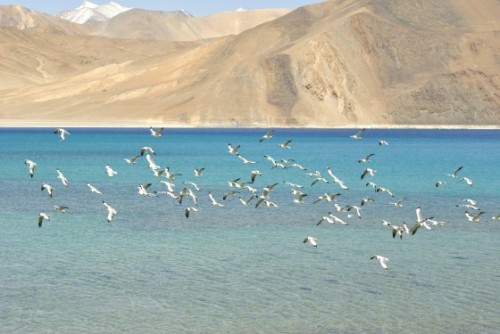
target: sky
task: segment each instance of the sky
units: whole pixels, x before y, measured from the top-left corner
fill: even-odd
[[[123,6],[150,10],[171,11],[182,9],[196,16],[205,16],[224,11],[234,10],[239,8],[250,9],[273,8],[289,8],[291,9],[314,3],[323,2],[319,0],[223,0],[212,1],[202,0],[193,0],[171,1],[165,0],[161,1],[157,0],[113,0]],[[64,10],[73,9],[79,6],[84,0],[61,0],[57,1],[37,0],[18,0],[6,1],[0,0],[0,5],[19,4],[27,8],[43,12],[49,14],[54,14]],[[94,0],[93,3],[100,4],[104,4],[109,2],[109,0]]]

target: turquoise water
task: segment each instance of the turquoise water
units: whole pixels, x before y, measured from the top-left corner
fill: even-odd
[[[499,240],[500,222],[489,219],[500,212],[500,130],[367,130],[360,141],[348,137],[357,130],[276,130],[272,139],[258,143],[265,130],[216,129],[167,129],[162,138],[153,138],[147,129],[69,129],[71,134],[64,143],[49,129],[1,129],[0,266],[0,333],[10,333],[344,333],[498,333],[500,297]],[[137,154],[142,146],[152,146],[157,152],[155,163],[181,174],[175,181],[177,192],[191,180],[200,185],[198,211],[185,219],[184,208],[193,204],[189,199],[180,204],[163,194],[153,197],[138,196],[137,185],[151,183],[150,192],[167,190],[150,171],[143,157],[133,166],[122,161]],[[236,197],[223,201],[221,196],[230,190],[227,182],[234,179],[248,180],[253,169],[263,172],[253,186],[260,190],[266,185],[279,182],[269,197],[279,208],[243,206]],[[393,240],[390,229],[382,225],[381,218],[398,225],[416,222],[415,208],[420,205],[423,214],[447,223],[442,226]],[[362,208],[362,219],[336,211],[332,203],[311,203],[324,192],[341,192],[337,204],[359,204],[361,198],[371,196],[375,202]],[[348,185],[347,192],[334,184],[310,185],[313,179],[304,174],[318,169],[328,181],[327,166]],[[479,223],[468,223],[460,206],[463,198],[474,198],[485,213]],[[271,168],[263,154],[278,159],[292,158],[309,170]],[[304,204],[296,205],[285,181],[303,184]],[[331,210],[348,222],[348,226],[315,223]],[[467,176],[475,182],[471,187],[445,176],[459,166],[465,166],[458,176]],[[247,166],[227,151],[227,144],[240,145],[240,155],[259,163]],[[393,191],[395,198],[364,186],[368,179]],[[103,198],[119,212],[111,223],[107,223]],[[390,258],[388,272],[370,257],[376,253]],[[34,179],[30,179],[24,159],[37,162]],[[43,181],[55,187],[53,199],[39,189]],[[378,171],[375,176],[360,180],[360,173],[368,166]],[[56,167],[61,169],[70,182],[66,189],[57,178]],[[47,212],[52,218],[38,229],[38,213]],[[315,236],[319,242],[317,249],[301,242],[307,236]],[[209,189],[224,207],[212,207],[207,194]],[[106,163],[119,172],[113,179],[105,174]],[[90,182],[103,193],[103,197],[91,193],[85,185]],[[54,204],[70,206],[67,214],[57,213]],[[287,139],[293,139],[290,151],[277,147]],[[366,165],[357,162],[369,153],[375,154]],[[193,169],[206,167],[202,177],[195,178]],[[404,197],[401,209],[387,203]],[[378,139],[388,140],[389,146],[378,146]],[[448,182],[442,187],[433,186],[438,179]],[[246,199],[250,196],[244,189],[239,195]]]

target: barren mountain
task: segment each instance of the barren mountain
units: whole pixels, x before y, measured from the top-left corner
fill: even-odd
[[[216,126],[345,126],[401,124],[418,125],[500,125],[500,21],[500,7],[497,0],[485,0],[473,3],[465,0],[421,0],[410,3],[394,0],[334,0],[298,9],[279,18],[233,36],[196,44],[179,45],[176,50],[163,53],[158,51],[150,57],[118,56],[118,50],[106,49],[106,64],[89,69],[82,68],[68,75],[60,76],[59,70],[39,65],[38,69],[53,78],[42,83],[33,81],[15,89],[0,91],[0,118],[3,123],[29,121],[54,123],[125,124],[145,125],[160,122],[171,125]],[[56,42],[53,50],[55,59],[74,65],[74,60],[61,55]],[[98,48],[100,44],[88,43],[85,48]],[[22,74],[28,69],[15,67]],[[151,50],[155,50],[155,41],[151,41]],[[0,63],[0,72],[6,67]]]
[[[182,11],[171,12],[153,11],[138,9],[133,9],[114,17],[101,24],[95,26],[94,34],[102,36],[113,37],[139,39],[149,39],[175,41],[188,41],[220,37],[234,34],[238,34],[265,22],[271,21],[291,11],[287,9],[269,9],[225,12],[209,16],[199,17],[194,17]]]

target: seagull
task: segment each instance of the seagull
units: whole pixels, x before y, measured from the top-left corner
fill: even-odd
[[[263,142],[265,140],[270,139],[274,136],[273,135],[274,130],[271,130],[267,132],[259,141],[259,142]]]
[[[340,193],[332,194],[325,193],[322,195],[318,196],[316,200],[312,203],[315,204],[316,204],[322,201],[330,202],[334,201],[336,196],[340,196],[341,195]]]
[[[103,200],[102,202],[105,207],[106,207],[108,212],[107,219],[108,223],[110,223],[113,219],[114,217],[117,213],[117,211]]]
[[[399,235],[400,239],[404,238],[403,237],[404,228],[393,224],[388,222],[384,220],[382,220],[384,226],[388,226],[391,227],[393,239],[394,238],[397,236],[395,235]]]
[[[473,183],[471,179],[467,177],[463,177],[457,182],[461,182],[463,181],[469,186],[473,186]]]
[[[59,134],[60,136],[60,140],[63,141],[66,139],[66,135],[67,137],[70,133],[66,130],[62,128],[58,128],[54,130],[54,134]]]
[[[191,212],[197,212],[198,210],[197,208],[193,207],[189,207],[185,208],[185,217],[188,218],[189,218]]]
[[[220,203],[218,203],[211,192],[209,190],[208,195],[211,201],[211,205],[213,206],[224,207],[224,205]]]
[[[162,137],[162,134],[164,129],[163,127],[156,129],[155,129],[152,127],[149,128],[152,136],[155,137]]]
[[[175,184],[172,183],[164,180],[161,180],[160,183],[163,183],[167,188],[168,192],[174,193],[172,192],[176,191],[174,190]]]
[[[124,162],[125,161],[129,164],[136,164],[136,159],[140,157],[140,155],[135,156],[130,158],[124,158]]]
[[[456,178],[458,172],[463,169],[463,166],[461,166],[459,167],[452,172],[451,174],[448,174],[446,175],[452,178]]]
[[[350,138],[352,138],[358,140],[362,139],[362,136],[366,129],[364,128],[361,129],[356,133],[355,134],[350,136]]]
[[[435,181],[435,186],[436,188],[442,186],[446,184],[446,182],[441,180],[440,180],[436,182]]]
[[[377,172],[377,171],[371,168],[366,168],[362,173],[360,178],[361,180],[365,178],[364,177],[368,174],[372,177],[374,177],[376,172]]]
[[[170,169],[167,165],[167,167],[165,167],[165,170],[166,178],[170,179],[175,180],[176,175],[177,176],[181,176],[183,174],[177,173],[172,173],[171,174]]]
[[[361,208],[355,205],[348,205],[347,207],[347,211],[355,210],[358,217],[358,218],[362,218],[361,215]]]
[[[467,202],[468,204],[476,206],[477,205],[477,201],[469,198],[465,198],[461,201]]]
[[[287,165],[286,164],[285,169],[293,168],[297,168],[301,170],[306,170],[308,169],[304,167],[300,164],[296,163],[291,163],[293,164]]]
[[[240,155],[237,155],[238,158],[245,164],[253,164],[257,163],[256,161],[252,161],[247,159]]]
[[[310,236],[306,237],[303,241],[303,243],[308,243],[312,246],[316,248],[317,248],[318,244],[318,240],[316,238]]]
[[[491,220],[500,220],[500,213],[496,215],[491,218]]]
[[[229,198],[234,196],[235,195],[239,193],[239,191],[230,191],[230,192],[223,194],[223,200],[227,200]]]
[[[54,189],[53,187],[48,184],[44,183],[42,183],[41,186],[41,191],[46,190],[50,198],[52,198],[53,193]]]
[[[403,198],[401,199],[400,199],[395,202],[389,202],[389,204],[394,205],[396,207],[403,207],[403,206],[402,202],[407,198]]]
[[[252,171],[251,172],[251,182],[249,183],[253,184],[257,176],[262,176],[262,173],[258,170],[254,170]]]
[[[329,217],[330,216],[333,219],[334,223],[340,223],[342,225],[348,225],[347,223],[338,217],[330,213]]]
[[[41,228],[42,226],[43,221],[44,219],[46,220],[50,220],[50,216],[46,213],[43,212],[39,213],[38,220],[38,227]]]
[[[64,213],[65,213],[68,208],[69,210],[69,207],[60,205],[54,205],[54,209],[59,212]]]
[[[141,185],[137,187],[139,195],[146,196],[152,196],[152,194],[150,193],[148,193],[147,189],[153,184],[151,183],[146,183],[148,184]]]
[[[388,266],[387,263],[389,260],[388,258],[380,255],[374,255],[369,259],[373,260],[374,259],[378,260],[382,268],[386,271],[388,270]]]
[[[234,146],[229,143],[227,146],[228,148],[229,153],[235,155],[239,155],[239,152],[238,151],[240,147],[240,145],[236,146]]]
[[[205,169],[206,168],[196,168],[194,171],[196,177],[200,177]]]
[[[383,140],[379,140],[378,143],[379,146],[388,146],[389,144],[387,141]]]
[[[180,192],[179,193],[179,203],[182,204],[182,201],[184,197],[190,197],[195,205],[198,205],[197,197],[190,188],[182,188]]]
[[[156,155],[156,151],[152,148],[147,146],[140,148],[140,156],[141,156],[145,155],[143,154],[147,152],[154,154],[152,155]]]
[[[146,159],[148,162],[148,168],[149,168],[154,171],[156,170],[160,170],[161,168],[160,166],[155,163],[153,159],[149,153],[146,154]]]
[[[112,177],[118,173],[114,170],[108,165],[106,165],[105,168],[106,168],[106,172],[109,177]]]
[[[421,214],[421,209],[419,205],[416,209],[417,222],[414,224],[410,230],[410,234],[413,235],[417,232],[420,227],[422,226],[429,230],[431,230],[431,228],[427,223],[428,220],[433,218],[434,217],[424,218],[423,218]]]
[[[482,211],[474,215],[470,213],[467,211],[465,211],[465,215],[468,221],[471,222],[479,222],[481,215],[485,213],[486,212]]]
[[[292,182],[285,181],[286,184],[293,188],[303,188],[303,186],[295,183],[290,183]]]
[[[376,154],[370,153],[372,154],[369,154],[362,159],[358,160],[358,163],[365,163],[369,162],[371,157],[375,155]]]
[[[27,165],[28,165],[30,176],[32,178],[33,178],[35,169],[37,165],[36,163],[31,160],[26,159],[24,163]]]
[[[334,182],[335,183],[339,185],[343,190],[348,190],[348,189],[347,185],[346,187],[342,180],[339,179],[332,171],[330,167],[327,167],[328,174],[333,178]]]
[[[298,191],[293,193],[296,198],[292,201],[296,204],[303,204],[303,198],[309,195],[306,195],[308,194]]]
[[[328,183],[328,182],[325,178],[321,177],[317,177],[319,178],[315,178],[311,184],[311,186],[315,185],[316,183],[321,182]]]
[[[316,225],[318,226],[324,222],[325,221],[331,224],[334,224],[334,221],[332,217],[328,216],[324,216],[322,217],[321,217],[319,221],[318,221]]]
[[[273,189],[277,184],[278,186],[278,183],[273,183],[275,184],[267,185],[267,186],[263,188],[263,194],[266,198],[267,196]]]
[[[393,193],[389,190],[389,189],[377,186],[375,189],[375,192],[384,192],[388,194],[392,197],[394,197]]]
[[[253,195],[247,200],[243,200],[240,196],[239,198],[240,202],[245,206],[248,206],[253,199],[257,197],[254,195]]]
[[[194,182],[189,181],[185,181],[187,182],[184,182],[184,184],[191,185],[196,191],[200,191],[200,189],[199,185]]]
[[[67,179],[60,170],[60,169],[57,168],[56,170],[58,174],[57,178],[61,180],[61,181],[65,187],[68,187],[68,181]]]
[[[374,200],[370,197],[366,198],[363,198],[361,201],[360,206],[363,206],[370,203],[374,202]]]
[[[288,140],[283,143],[279,144],[279,147],[283,149],[288,149],[292,148],[288,145],[292,142],[292,139],[290,139]]]
[[[92,193],[95,193],[101,195],[103,194],[95,187],[89,183],[87,183],[87,185]]]

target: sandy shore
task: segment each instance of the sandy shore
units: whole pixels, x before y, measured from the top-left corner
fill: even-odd
[[[35,121],[0,120],[0,128],[54,128],[58,127],[79,128],[148,128],[151,126],[155,127],[176,128],[266,128],[264,129],[275,128],[334,129],[355,129],[359,128],[376,129],[474,129],[495,130],[500,129],[500,126],[494,125],[489,126],[485,125],[413,125],[377,124],[354,124],[330,126],[329,127],[312,125],[313,126],[275,126],[267,124],[207,124],[195,124],[197,125],[170,122],[166,123],[146,120],[142,121],[70,121],[66,120],[41,122]]]

